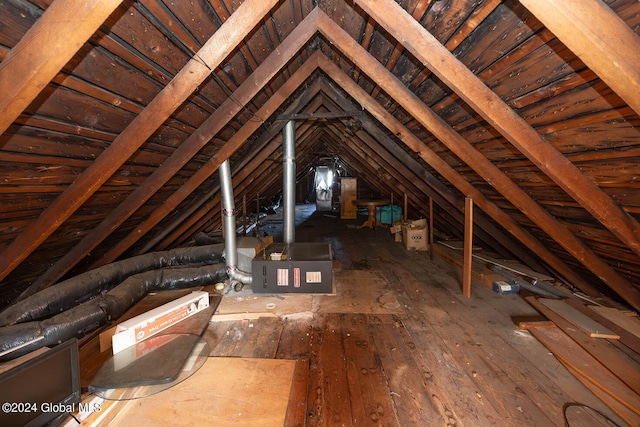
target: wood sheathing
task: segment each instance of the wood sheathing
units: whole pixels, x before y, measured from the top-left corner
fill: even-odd
[[[408,198],[411,217],[429,216],[429,198],[435,203],[433,222],[439,235],[463,238],[465,196],[476,204],[475,244],[553,275],[591,296],[610,295],[640,309],[640,3],[635,0],[441,0],[259,0],[229,1],[1,0],[0,21],[0,309],[24,291],[45,288],[65,277],[132,255],[184,245],[197,233],[220,229],[221,205],[217,167],[230,158],[236,201],[270,200],[282,190],[282,115],[316,114],[324,120],[296,120],[297,171],[306,171],[323,158],[331,156],[382,197]]]

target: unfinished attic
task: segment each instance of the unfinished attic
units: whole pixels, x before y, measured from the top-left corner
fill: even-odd
[[[0,395],[0,425],[449,426],[640,426],[640,72],[640,3],[636,0],[82,0],[0,0]]]

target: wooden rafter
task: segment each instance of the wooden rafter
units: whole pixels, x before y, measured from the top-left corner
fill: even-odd
[[[307,22],[314,19],[313,11],[281,44],[278,49],[273,51],[265,60],[225,102],[212,114],[140,185],[122,202],[96,227],[40,277],[23,295],[40,290],[54,283],[59,279],[123,223],[170,179],[194,156],[264,87],[301,48],[315,32],[313,24]],[[222,154],[230,151],[222,149]]]
[[[490,183],[535,223],[585,266],[596,274],[616,292],[635,306],[640,306],[640,295],[631,284],[616,272],[563,225],[538,204],[505,174],[423,103],[394,76],[332,21],[329,17],[321,13],[318,17],[318,27],[320,32],[374,80],[378,84],[435,136],[481,176]],[[590,286],[582,290],[589,293],[594,293],[594,289]],[[575,281],[576,286],[583,287],[587,285],[579,278],[580,286]]]
[[[7,129],[39,94],[81,47],[96,31],[118,6],[123,0],[56,0],[47,8],[43,14],[0,63],[0,135],[4,133]]]
[[[621,209],[618,205],[502,101],[499,97],[478,80],[476,76],[394,2],[386,0],[378,2],[367,0],[355,0],[388,31],[404,44],[418,58],[455,91],[549,176],[571,195],[632,249],[640,251],[637,235],[638,223]],[[364,69],[371,73],[377,67],[376,83],[387,87],[386,92],[393,95],[407,110],[462,160],[473,169],[581,263],[636,308],[640,307],[640,292],[592,251],[568,229],[534,201],[516,184],[409,91],[392,75],[363,55],[363,59],[372,63]],[[336,44],[337,28],[330,23],[330,19],[322,19],[333,28],[324,30],[319,26],[325,36]],[[354,46],[350,37],[340,36],[351,45],[342,51],[357,63],[352,54],[360,47]]]
[[[632,108],[640,116],[640,37],[602,1],[596,0],[519,0],[530,11],[573,52]]]
[[[503,227],[567,279],[574,281],[587,291],[596,292],[562,261],[548,250],[546,246],[519,226],[512,218],[484,196],[484,194],[472,185],[446,162],[415,136],[366,93],[366,92],[340,71],[336,65],[325,58],[319,62],[321,68],[357,101],[410,148],[417,153],[426,162],[460,191],[464,194],[473,197],[477,205]]]
[[[116,245],[99,260],[94,263],[94,267],[111,262],[126,250],[142,236],[144,235],[170,212],[203,182],[215,172],[221,163],[232,155],[263,122],[250,121],[239,131],[206,163],[177,191],[171,196],[140,225]],[[315,69],[317,62],[312,57],[282,86],[256,114],[259,117],[269,117]]]
[[[0,281],[4,278],[49,236],[87,200],[162,124],[193,92],[240,42],[255,26],[278,0],[246,0],[212,36],[198,52],[196,58],[190,60],[174,78],[122,132],[100,156],[35,220],[0,254]],[[66,21],[66,26],[59,34],[73,34],[77,27],[77,23],[75,19]]]

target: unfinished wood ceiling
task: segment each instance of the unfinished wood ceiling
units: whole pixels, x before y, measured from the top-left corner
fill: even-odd
[[[138,1],[0,0],[0,292],[3,306],[23,292],[48,287],[60,279],[131,255],[183,245],[197,232],[219,228],[221,220],[217,166],[230,159],[236,201],[274,198],[282,189],[281,130],[291,115],[315,115],[315,120],[296,120],[297,168],[301,173],[326,157],[333,158],[380,196],[408,197],[412,216],[428,215],[430,198],[435,204],[434,225],[441,234],[459,238],[463,232],[465,197],[471,197],[481,212],[476,213],[477,243],[550,273],[589,295],[612,294],[640,309],[640,3],[635,0],[401,0],[243,0],[142,0]]]

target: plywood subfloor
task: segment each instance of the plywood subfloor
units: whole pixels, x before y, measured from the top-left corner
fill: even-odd
[[[111,425],[139,427],[146,426],[175,426],[212,425],[223,427],[253,426],[258,427],[279,427],[284,425],[296,361],[275,359],[210,357],[205,363],[193,376],[169,389],[157,394],[140,399],[117,403],[119,413],[107,423],[96,422],[96,425]]]

